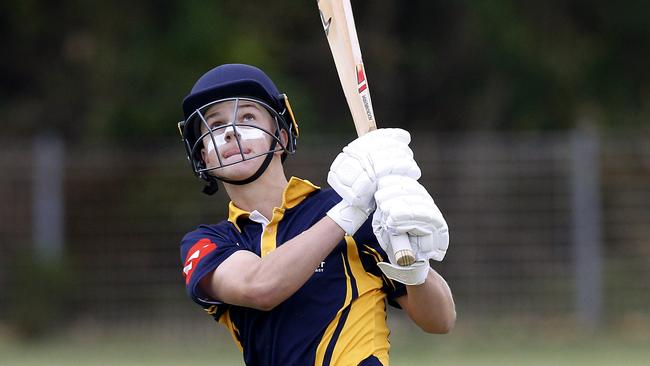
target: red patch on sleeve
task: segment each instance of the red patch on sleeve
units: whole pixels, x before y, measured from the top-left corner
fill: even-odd
[[[183,270],[183,274],[185,278],[186,284],[189,284],[192,275],[194,271],[201,259],[217,248],[217,245],[212,242],[209,239],[205,238],[201,239],[192,246],[188,252],[184,265]]]

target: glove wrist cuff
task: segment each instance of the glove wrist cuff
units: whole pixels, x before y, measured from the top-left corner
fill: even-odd
[[[379,262],[378,266],[386,277],[406,285],[419,285],[425,282],[430,268],[428,261],[418,261],[409,266],[400,266],[385,262]]]
[[[368,214],[359,208],[351,205],[344,201],[341,201],[327,212],[327,215],[334,221],[349,235],[353,235],[368,218]]]

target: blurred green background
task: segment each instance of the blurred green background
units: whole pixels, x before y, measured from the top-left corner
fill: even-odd
[[[432,265],[449,280],[458,308],[458,326],[450,336],[425,336],[398,311],[390,310],[393,364],[578,365],[645,364],[650,356],[650,151],[650,4],[646,1],[438,1],[351,1],[379,126],[404,127],[413,133],[413,148],[424,173],[422,179],[449,221],[452,240],[446,260]],[[261,66],[290,97],[302,130],[297,155],[287,160],[287,172],[324,186],[328,166],[341,147],[354,138],[354,131],[314,1],[73,1],[8,0],[0,3],[0,113],[4,127],[0,135],[0,354],[0,364],[242,364],[229,336],[185,297],[177,243],[196,224],[224,219],[227,199],[223,192],[207,199],[188,167],[175,125],[182,117],[180,103],[200,74],[221,63],[240,62]]]

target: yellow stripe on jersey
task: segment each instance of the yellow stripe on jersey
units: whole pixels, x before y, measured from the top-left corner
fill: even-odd
[[[374,257],[375,261],[378,262],[382,262],[383,260],[380,254],[373,248],[366,244],[364,244],[364,246],[367,250],[362,251],[366,253],[367,253]]]
[[[364,245],[365,248],[368,249],[373,256],[377,262],[383,262],[383,260],[380,254],[373,248],[367,245]],[[397,288],[396,284],[392,280],[388,278],[382,273],[382,277],[386,283],[390,285],[393,289]],[[365,254],[369,252],[364,250]]]
[[[352,297],[351,281],[350,280],[345,262],[344,254],[341,254],[342,263],[345,269],[346,281],[346,293],[344,303],[326,329],[316,351],[315,365],[323,365],[323,363],[328,346],[332,340],[332,338],[339,322],[344,311],[350,304]]]
[[[280,221],[284,215],[285,209],[276,207],[273,211],[273,216],[270,222],[265,228],[261,238],[261,246],[260,251],[261,257],[268,255],[271,251],[275,250],[277,246],[277,237],[278,225]]]
[[[260,252],[262,257],[266,256],[266,255],[277,248],[277,239],[278,225],[284,215],[285,210],[295,207],[300,203],[311,193],[319,189],[319,188],[307,180],[303,180],[295,177],[291,177],[283,193],[281,207],[274,208],[272,219],[266,227],[262,235]]]
[[[332,335],[340,320],[341,313],[350,306],[349,312],[333,350],[330,365],[350,365],[355,364],[372,355],[378,358],[384,365],[388,365],[388,358],[389,344],[388,339],[389,331],[386,321],[385,294],[381,290],[382,282],[380,278],[365,271],[360,259],[356,243],[352,237],[346,236],[348,266],[343,258],[347,282],[346,300],[336,317],[329,325],[317,351],[316,365],[321,365],[327,346],[331,341]],[[359,296],[349,305],[348,303],[353,279]]]
[[[353,302],[341,335],[334,349],[331,365],[343,365],[352,364],[373,355],[379,359],[384,365],[388,365],[388,356],[389,344],[388,339],[389,331],[386,321],[385,294],[381,291],[382,283],[380,278],[366,272],[360,260],[359,254],[356,243],[352,237],[346,236],[348,262],[353,276],[356,281],[359,297]]]
[[[243,352],[243,347],[240,340],[238,335],[240,334],[237,328],[231,320],[229,311],[224,312],[219,318],[218,322],[226,326],[230,333],[236,345],[241,352]]]

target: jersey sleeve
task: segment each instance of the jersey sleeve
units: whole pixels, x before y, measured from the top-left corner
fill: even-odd
[[[377,265],[378,262],[389,262],[387,254],[381,247],[372,229],[372,215],[358,230],[353,237],[358,246],[361,260],[365,270],[370,273],[381,278],[383,283],[382,289],[387,295],[388,304],[397,308],[401,308],[395,299],[406,294],[406,285],[388,278],[382,272]]]
[[[199,285],[201,279],[214,270],[233,253],[241,249],[234,240],[228,238],[224,235],[219,235],[219,233],[200,228],[185,235],[181,243],[181,252],[182,270],[188,296],[195,302],[205,308],[215,304],[217,305],[222,303],[217,299],[212,299],[201,291]]]

